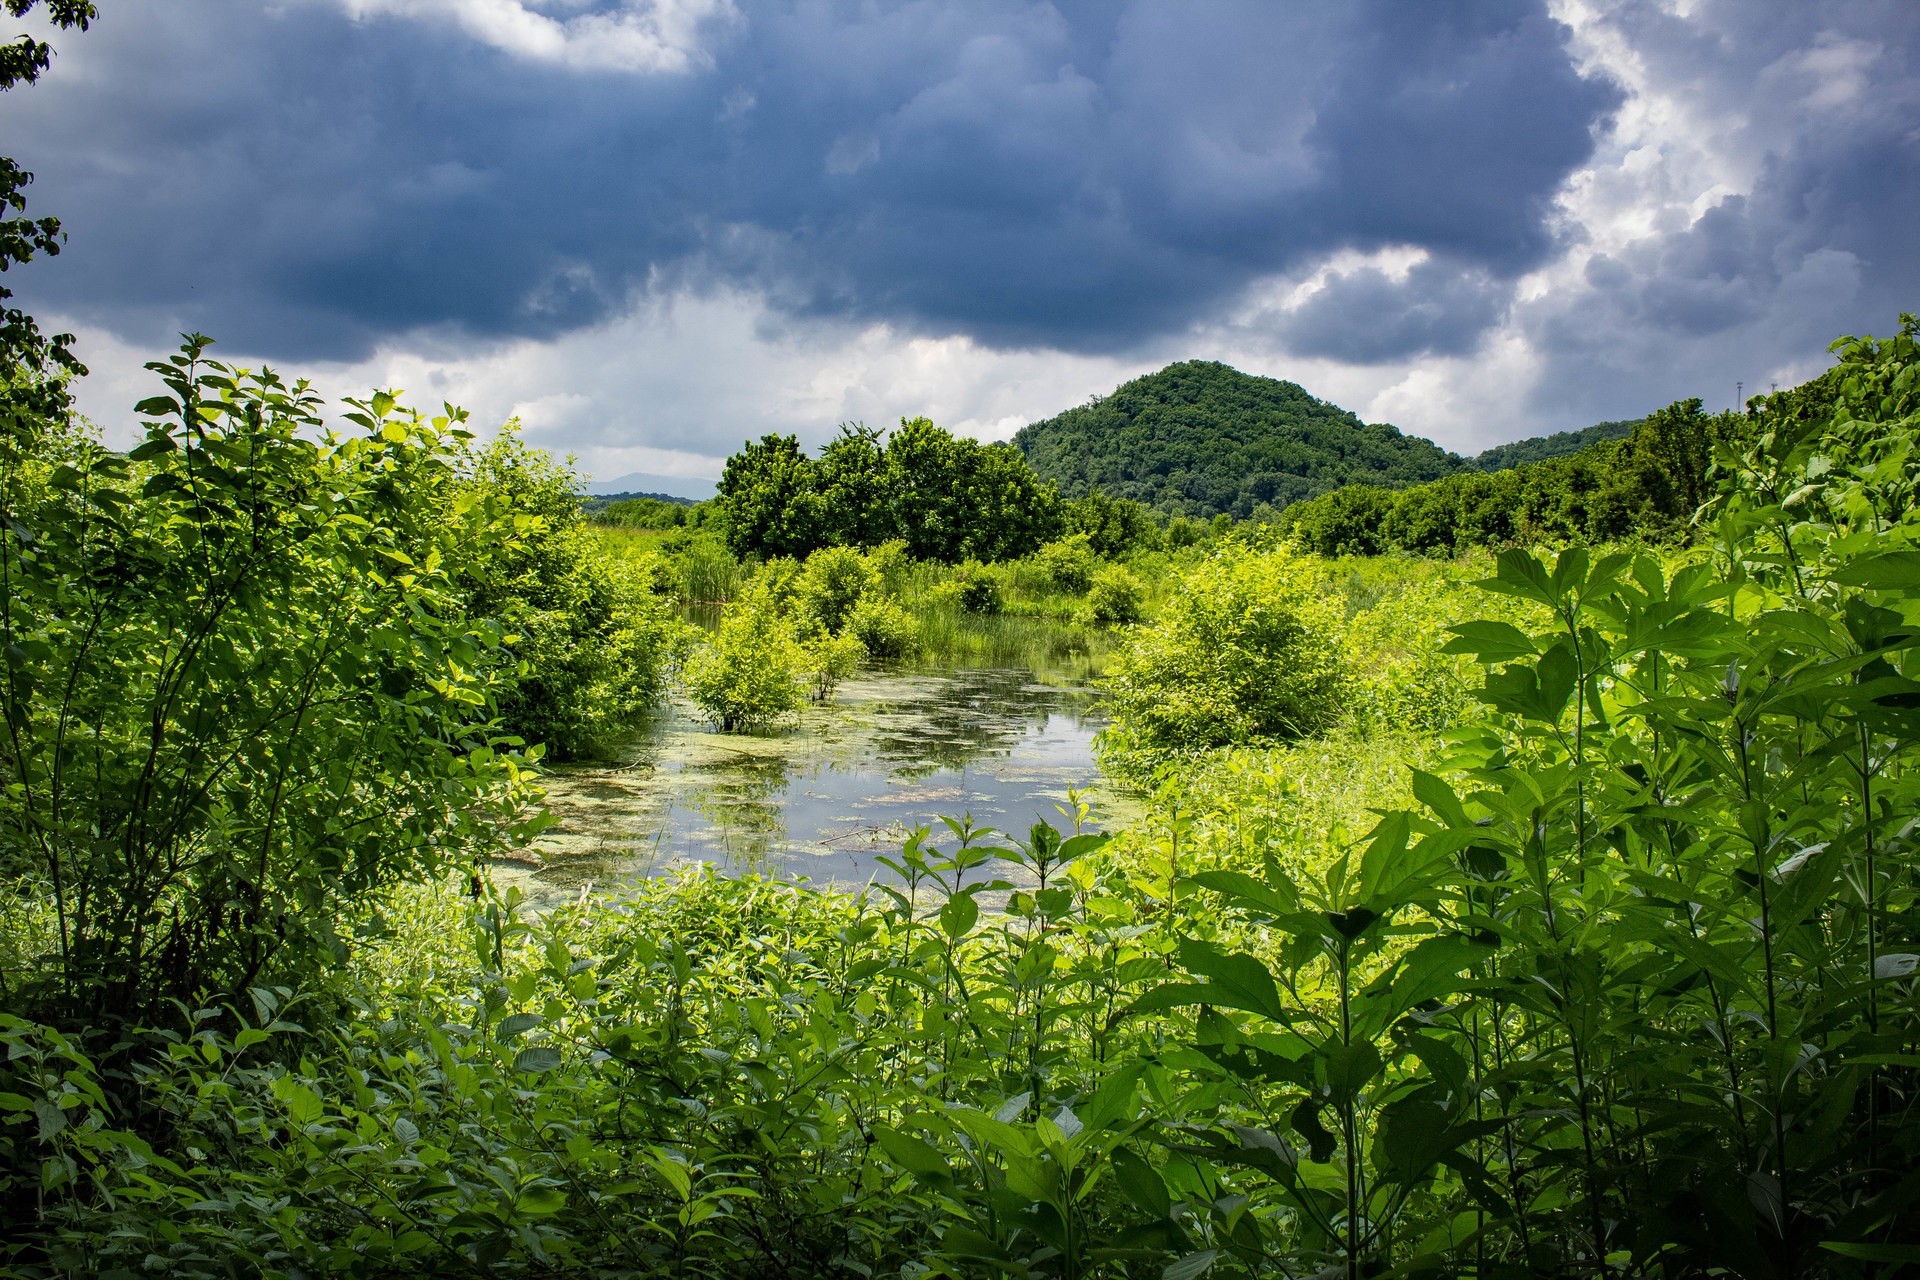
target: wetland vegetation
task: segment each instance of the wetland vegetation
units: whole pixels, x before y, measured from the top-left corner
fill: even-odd
[[[738,454],[715,503],[582,506],[570,473],[508,432],[482,443],[457,410],[417,413],[383,391],[328,415],[308,384],[218,362],[200,336],[156,363],[132,449],[111,449],[71,407],[72,341],[7,308],[0,325],[0,1266],[9,1276],[1044,1277],[1896,1277],[1920,1265],[1920,822],[1920,326],[1836,343],[1832,373],[1712,419],[1684,401],[1570,454],[1544,440],[1498,476],[1273,384],[1240,459],[1158,449],[1141,390],[1053,420],[1039,461],[910,419],[892,434],[849,428],[816,459],[772,436]],[[1114,416],[1153,512],[1067,469]],[[56,222],[8,217],[0,269],[59,249]],[[0,89],[38,76],[51,53],[24,36],[0,57]],[[1176,367],[1223,414],[1223,365]],[[0,160],[0,202],[18,214],[28,174]],[[85,27],[90,4],[48,0],[53,22]]]
[[[349,410],[356,433],[314,444],[310,392],[212,362],[198,342],[160,365],[144,445],[117,455],[67,418],[16,412],[4,464],[8,716],[0,1151],[8,1265],[18,1274],[1030,1275],[1893,1275],[1914,1261],[1915,835],[1916,326],[1843,345],[1824,400],[1759,401],[1718,443],[1697,515],[1656,541],[1326,560],[1262,525],[1166,527],[1106,511],[1117,547],[1083,525],[1000,562],[917,558],[893,540],[742,559],[702,516],[658,529],[583,523],[547,459],[376,397]],[[1136,623],[1089,606],[1116,582]],[[832,646],[860,656],[822,686]],[[581,759],[543,765],[539,738]]]

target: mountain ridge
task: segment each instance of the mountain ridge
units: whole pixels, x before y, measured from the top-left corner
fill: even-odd
[[[1237,519],[1265,519],[1290,505],[1357,483],[1398,489],[1464,472],[1501,470],[1525,462],[1574,453],[1588,444],[1625,435],[1633,422],[1611,423],[1500,445],[1468,458],[1385,423],[1372,423],[1290,381],[1246,373],[1219,361],[1186,360],[1125,382],[1112,392],[1022,428],[1012,440],[1041,478],[1054,481],[1065,496],[1076,499],[1094,487],[1113,497],[1133,499],[1165,515],[1208,518],[1223,511]]]

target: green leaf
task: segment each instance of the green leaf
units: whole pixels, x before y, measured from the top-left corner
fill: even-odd
[[[296,1125],[303,1126],[318,1122],[324,1113],[324,1107],[320,1094],[285,1075],[274,1080],[271,1089],[275,1096],[286,1106],[290,1120]]]
[[[1219,1250],[1209,1249],[1188,1254],[1163,1268],[1160,1280],[1195,1280],[1211,1268],[1218,1255]]]
[[[556,1050],[546,1047],[531,1047],[520,1051],[513,1060],[513,1070],[533,1074],[543,1073],[559,1067],[562,1062],[562,1057]]]
[[[1388,1028],[1404,1014],[1429,1000],[1449,995],[1464,988],[1472,980],[1461,972],[1494,953],[1494,947],[1456,933],[1427,939],[1405,955],[1397,966],[1380,975],[1364,990],[1356,1002],[1357,1012],[1356,1029],[1365,1027],[1365,1034],[1375,1034]]]
[[[1496,562],[1496,574],[1493,579],[1483,580],[1475,584],[1483,589],[1502,594],[1514,595],[1552,607],[1557,603],[1544,566],[1531,554],[1523,550],[1509,549],[1499,553]]]
[[[1461,802],[1451,786],[1437,776],[1415,768],[1412,772],[1412,789],[1415,797],[1440,817],[1447,826],[1456,828],[1473,826]]]
[[[1836,583],[1883,591],[1913,591],[1920,588],[1920,551],[1903,550],[1883,553],[1855,560],[1836,571],[1832,576]]]
[[[1233,906],[1269,918],[1293,914],[1298,908],[1298,895],[1293,885],[1283,882],[1277,887],[1241,872],[1222,870],[1201,871],[1186,878],[1190,881],[1226,895]]]
[[[977,902],[972,895],[964,892],[951,895],[943,905],[938,916],[941,928],[948,938],[956,941],[970,932],[979,918],[980,910]]]
[[[526,1012],[513,1014],[502,1020],[497,1029],[498,1039],[506,1041],[543,1024],[546,1020],[542,1015]]]
[[[943,1183],[952,1182],[952,1172],[946,1160],[935,1147],[920,1138],[886,1126],[876,1125],[872,1131],[879,1146],[895,1164],[918,1178]]]
[[[1920,955],[1909,953],[1886,953],[1876,957],[1873,968],[1873,977],[1877,980],[1899,979],[1911,975],[1920,964]]]
[[[1184,937],[1177,944],[1182,965],[1189,972],[1208,979],[1205,989],[1207,1003],[1259,1014],[1273,1021],[1286,1022],[1289,1018],[1271,974],[1260,960],[1246,953],[1224,951],[1212,943]]]
[[[567,1200],[566,1193],[557,1186],[546,1184],[537,1184],[523,1189],[514,1206],[517,1211],[530,1216],[549,1216],[563,1210]]]
[[[1905,1263],[1920,1264],[1920,1245],[1822,1241],[1821,1248],[1846,1257],[1872,1262]]]
[[[1454,625],[1446,629],[1455,636],[1441,647],[1441,653],[1472,655],[1485,664],[1502,663],[1534,656],[1537,651],[1534,641],[1523,631],[1508,622],[1481,620]]]
[[[162,417],[163,416],[178,416],[181,412],[181,406],[174,398],[166,396],[154,396],[142,400],[134,406],[133,412],[137,415]]]
[[[1145,1159],[1128,1148],[1120,1146],[1111,1153],[1110,1164],[1116,1184],[1132,1203],[1155,1220],[1164,1220],[1171,1212],[1171,1199],[1161,1177]]]

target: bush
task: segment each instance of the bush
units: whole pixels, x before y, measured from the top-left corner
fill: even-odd
[[[489,722],[514,673],[498,625],[473,618],[450,566],[506,553],[517,519],[500,496],[460,482],[460,417],[423,421],[380,394],[347,416],[363,433],[319,440],[318,398],[267,373],[245,375],[204,358],[205,339],[190,339],[176,363],[156,364],[170,393],[145,401],[146,440],[125,456],[18,409],[0,440],[0,609],[10,644],[1,683],[9,726],[0,749],[0,875],[54,885],[51,937],[6,983],[9,1010],[104,1032],[133,1021],[177,1025],[180,1001],[220,1002],[263,982],[301,980],[338,959],[337,919],[350,903],[502,846],[525,793],[514,759]]]
[[[831,697],[839,682],[856,671],[866,656],[866,649],[859,637],[850,633],[836,634],[820,630],[804,644],[809,689],[812,699],[818,703]]]
[[[869,660],[884,661],[902,660],[913,657],[919,651],[919,636],[914,620],[892,599],[870,595],[862,599],[850,615],[847,626],[847,633],[859,639]]]
[[[1098,559],[1091,547],[1088,534],[1082,532],[1072,534],[1043,546],[1036,555],[1053,587],[1060,591],[1077,595],[1086,592],[1091,586]]]
[[[1480,665],[1462,655],[1442,653],[1452,625],[1499,612],[1500,620],[1524,625],[1540,621],[1511,598],[1489,600],[1434,568],[1407,582],[1404,575],[1418,569],[1404,564],[1396,575],[1400,589],[1377,593],[1373,600],[1353,615],[1347,626],[1348,682],[1344,700],[1349,720],[1363,732],[1432,732],[1451,728],[1480,711],[1474,694],[1480,683]]]
[[[510,635],[508,645],[523,666],[517,685],[501,697],[500,710],[505,729],[527,741],[545,743],[552,758],[564,760],[590,755],[604,748],[656,700],[665,687],[665,667],[680,624],[657,592],[652,559],[619,558],[579,519],[577,477],[543,451],[524,446],[511,423],[497,440],[467,456],[465,484],[477,500],[492,503],[523,521],[510,545],[459,560],[458,580],[472,613],[497,618]]]
[[[1138,623],[1144,616],[1144,588],[1137,578],[1122,565],[1103,566],[1094,576],[1086,599],[1076,614],[1076,620],[1086,624],[1105,626]]]
[[[794,585],[794,601],[801,613],[829,632],[837,635],[844,631],[848,619],[861,598],[875,583],[875,573],[865,557],[851,547],[823,547],[811,555]]]
[[[890,594],[899,594],[906,584],[914,563],[903,540],[896,538],[882,542],[867,553],[867,561],[874,575],[876,586]]]
[[[969,561],[961,566],[958,577],[953,581],[955,599],[960,608],[966,612],[985,615],[998,614],[1003,610],[1004,602],[1000,582],[992,569],[977,562]]]
[[[1316,566],[1284,547],[1265,552],[1238,545],[1213,555],[1183,581],[1153,626],[1133,632],[1114,655],[1105,678],[1115,719],[1107,741],[1118,749],[1160,750],[1301,737],[1321,731],[1334,717],[1340,680],[1341,617]]]
[[[733,604],[727,608],[712,638],[693,652],[685,663],[684,678],[691,699],[724,731],[738,731],[773,724],[799,709],[803,695],[802,680],[811,667],[808,655],[795,635],[792,620],[782,612],[767,583],[756,578]]]

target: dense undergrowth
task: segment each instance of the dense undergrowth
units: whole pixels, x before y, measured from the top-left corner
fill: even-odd
[[[1254,672],[1163,663],[1147,713],[1179,699],[1228,712],[1259,694],[1262,638],[1298,639],[1194,602],[1213,589],[1245,613],[1292,599],[1364,661],[1325,723],[1287,743],[1239,724],[1213,741],[1140,743],[1140,713],[1121,701],[1119,761],[1153,796],[1148,818],[1112,839],[1083,831],[1085,808],[1016,838],[955,822],[907,842],[893,882],[857,896],[698,875],[537,913],[476,877],[375,881],[331,899],[333,950],[255,980],[212,969],[103,1034],[55,1009],[0,1021],[1,1246],[18,1274],[801,1276],[1894,1276],[1920,1259],[1914,829],[1916,528],[1920,368],[1911,324],[1894,340],[1843,343],[1831,416],[1763,418],[1746,444],[1723,448],[1691,549],[1507,549],[1477,565],[1377,560],[1324,564],[1251,540],[1161,576],[1159,622],[1117,643],[1245,649]],[[8,908],[8,976],[65,974],[57,900],[35,881]],[[832,629],[893,571],[858,558],[875,577],[849,599],[828,580],[793,586],[789,608]],[[33,837],[28,766],[9,764],[9,856]],[[378,798],[351,789],[301,800],[373,815]]]

